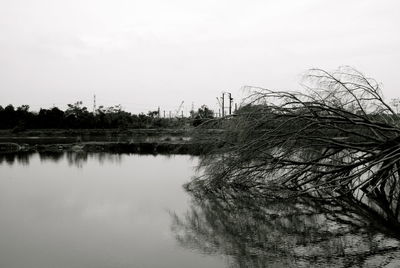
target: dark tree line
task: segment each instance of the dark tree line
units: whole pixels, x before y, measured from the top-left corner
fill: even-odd
[[[23,105],[16,108],[11,104],[4,107],[0,106],[0,129],[12,129],[16,131],[20,131],[26,129],[47,129],[51,128],[70,129],[91,129],[96,128],[100,129],[117,128],[181,128],[191,125],[196,125],[202,122],[204,115],[208,118],[212,118],[213,112],[203,105],[198,111],[191,111],[191,118],[163,118],[159,116],[158,111],[150,111],[146,114],[142,113],[138,114],[132,114],[123,110],[119,105],[106,108],[101,105],[94,113],[87,110],[87,107],[82,106],[82,102],[77,102],[74,104],[68,104],[68,108],[64,111],[56,107],[48,109],[41,109],[37,112],[29,111],[29,105]]]

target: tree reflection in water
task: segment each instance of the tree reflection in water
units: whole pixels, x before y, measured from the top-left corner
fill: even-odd
[[[113,153],[99,152],[93,153],[81,151],[68,151],[66,152],[61,151],[57,152],[25,152],[4,154],[0,154],[0,165],[4,162],[11,166],[15,163],[24,165],[28,165],[32,158],[36,155],[38,156],[41,162],[53,162],[57,163],[65,158],[70,166],[74,166],[80,168],[90,159],[96,159],[101,164],[105,162],[116,162],[118,163],[122,161],[123,154]]]
[[[278,189],[236,189],[231,186],[216,190],[209,187],[202,181],[195,181],[185,187],[192,197],[191,209],[183,216],[173,214],[172,228],[177,240],[181,246],[208,254],[228,256],[230,267],[382,267],[388,264],[395,264],[395,260],[400,257],[400,223],[389,220],[373,206],[374,200],[360,201],[353,197],[349,196],[338,199],[324,199],[313,196],[291,196]]]
[[[23,165],[28,165],[29,163],[29,158],[30,154],[23,152],[21,153],[6,153],[0,154],[0,164],[4,163],[3,162],[8,164],[9,165],[13,165],[15,161]]]

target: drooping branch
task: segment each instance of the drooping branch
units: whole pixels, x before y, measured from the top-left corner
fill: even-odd
[[[247,87],[251,92],[234,117],[224,120],[225,131],[222,139],[223,144],[202,158],[201,166],[206,167],[206,176],[209,184],[218,187],[224,184],[236,185],[243,188],[258,187],[273,182],[294,190],[298,193],[318,191],[324,191],[334,196],[351,194],[359,190],[366,194],[380,194],[384,196],[389,193],[396,194],[396,198],[391,197],[389,206],[396,210],[398,203],[398,194],[389,189],[393,181],[399,181],[400,151],[400,118],[384,100],[381,93],[380,85],[374,80],[349,67],[342,67],[332,73],[317,69],[311,69],[304,79],[305,92],[297,92],[275,91],[261,88]]]

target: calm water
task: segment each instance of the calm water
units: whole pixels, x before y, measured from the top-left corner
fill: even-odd
[[[188,197],[181,186],[194,175],[193,167],[197,162],[186,156],[148,156],[97,154],[88,155],[72,154],[60,154],[49,156],[35,154],[30,156],[0,158],[0,268],[71,267],[225,267],[223,257],[206,255],[179,246],[171,229],[171,213],[185,213],[189,206]]]
[[[187,193],[181,185],[188,182],[195,173],[196,160],[186,156],[159,156],[69,153],[56,154],[10,155],[0,155],[0,268],[99,267],[400,267],[400,229],[396,226],[386,226],[365,205],[356,203],[352,200],[337,200],[323,201],[304,198],[283,200],[270,197],[245,194],[234,189],[226,189],[221,192],[208,192],[200,184]]]

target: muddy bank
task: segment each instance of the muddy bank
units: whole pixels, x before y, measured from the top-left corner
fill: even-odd
[[[171,141],[186,141],[190,140],[190,131],[187,129],[128,129],[124,130],[116,129],[74,129],[70,130],[66,129],[33,129],[15,133],[11,130],[0,130],[0,143],[13,143],[34,145],[37,144],[60,144],[86,142],[148,142]]]
[[[161,128],[159,129],[29,129],[21,131],[16,132],[11,129],[6,129],[0,130],[0,137],[42,137],[58,137],[62,136],[67,137],[90,136],[153,136],[167,135],[176,136],[182,136],[186,135],[192,131],[192,128],[170,129]]]
[[[78,129],[74,130],[52,129],[47,129],[43,130],[29,130],[18,133],[12,133],[11,130],[0,130],[0,154],[22,152],[53,152],[72,151],[95,152],[127,153],[148,154],[185,154],[198,155],[206,151],[215,141],[221,130],[196,130],[197,136],[200,132],[201,139],[192,139],[193,130],[185,129],[129,129],[125,130],[113,129]]]

